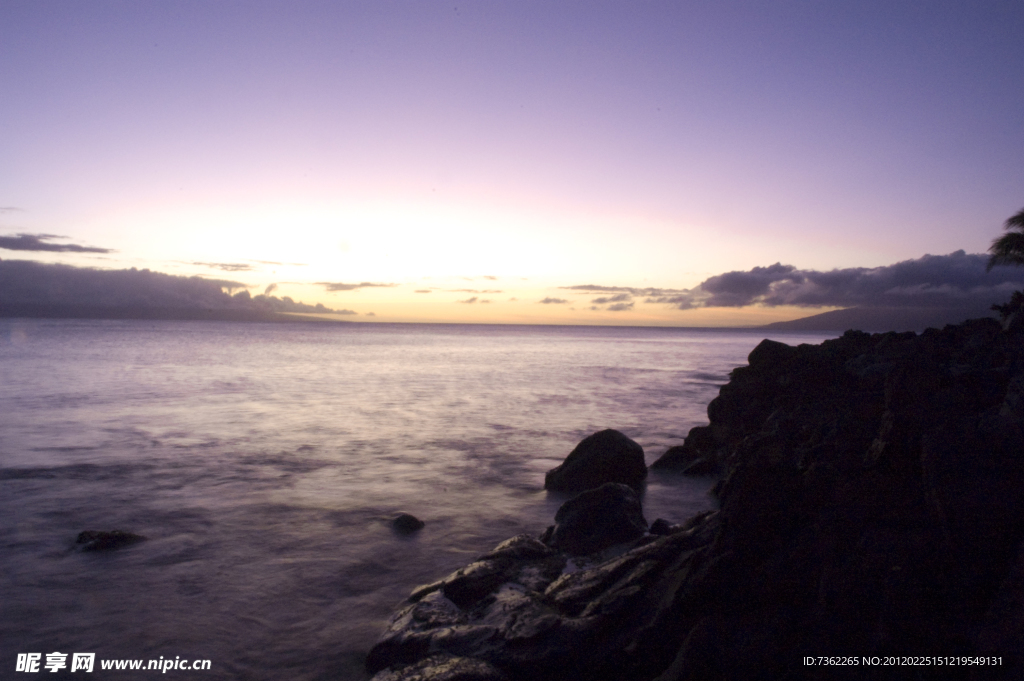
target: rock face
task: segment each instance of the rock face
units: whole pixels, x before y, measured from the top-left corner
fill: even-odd
[[[863,669],[865,657],[962,656],[989,661],[988,666],[919,666],[910,671],[916,679],[1024,679],[1024,334],[990,320],[975,320],[918,335],[849,333],[816,346],[791,347],[765,340],[707,408],[711,423],[695,436],[702,458],[710,456],[725,473],[717,492],[721,509],[678,526],[658,521],[650,533],[601,553],[579,558],[527,536],[513,539],[443,581],[415,591],[369,656],[370,670],[398,675],[436,654],[484,661],[514,681],[553,681],[908,678],[907,669]],[[804,664],[804,656],[852,656],[859,664],[822,669]]]
[[[442,678],[443,665],[435,668],[429,660],[434,655],[446,665],[451,658],[470,658],[487,663],[486,674],[500,672],[512,679],[646,679],[670,663],[676,649],[671,644],[683,634],[679,630],[667,638],[660,635],[675,628],[674,604],[661,595],[684,576],[697,547],[711,541],[713,524],[710,520],[663,537],[644,536],[623,547],[626,552],[608,557],[599,553],[575,559],[525,534],[511,539],[441,581],[415,589],[368,656],[367,666],[376,681],[407,681]],[[494,676],[468,676],[465,681],[490,681]]]
[[[545,489],[561,491],[576,492],[599,487],[608,482],[622,483],[638,490],[642,487],[647,474],[643,450],[640,445],[617,430],[607,429],[588,436],[577,445],[561,465],[547,472],[545,479]]]
[[[147,540],[147,537],[119,530],[107,531],[90,531],[82,531],[76,538],[76,547],[81,551],[91,551],[112,550]]]

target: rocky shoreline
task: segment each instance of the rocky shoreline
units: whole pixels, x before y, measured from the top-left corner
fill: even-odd
[[[678,525],[643,519],[635,464],[623,464],[625,479],[615,480],[616,466],[601,462],[602,474],[559,510],[555,525],[539,537],[515,536],[443,580],[415,589],[369,654],[366,665],[376,681],[573,681],[848,678],[1023,678],[1024,669],[1024,332],[1004,330],[996,320],[981,319],[920,334],[851,332],[816,346],[761,342],[708,407],[709,425],[692,429],[681,447],[671,449],[653,466],[721,476],[715,491],[721,508]],[[882,666],[886,658],[921,657],[913,669]],[[847,663],[825,667],[805,663],[826,657]]]

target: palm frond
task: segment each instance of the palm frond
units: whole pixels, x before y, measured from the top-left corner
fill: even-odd
[[[986,270],[990,270],[997,265],[1024,265],[1024,232],[1009,232],[994,240],[989,249],[990,257]]]
[[[1024,230],[1024,209],[1023,209],[1006,220],[1003,227],[1008,230],[1013,229],[1020,229]]]

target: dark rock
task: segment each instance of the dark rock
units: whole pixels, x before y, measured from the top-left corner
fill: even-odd
[[[664,536],[671,534],[679,530],[679,526],[670,524],[669,522],[661,518],[657,518],[649,527],[649,533],[653,535]]]
[[[639,490],[648,474],[642,447],[637,443],[617,430],[607,429],[588,436],[577,445],[561,465],[547,472],[545,479],[545,489],[563,491],[579,491],[596,488],[608,482],[622,483]]]
[[[718,460],[717,455],[718,443],[710,426],[698,426],[691,429],[685,440],[683,445],[671,447],[658,459],[652,464],[652,468],[685,471],[698,461],[705,462],[701,465],[707,469],[709,473],[690,472],[696,475],[712,474],[718,472]]]
[[[753,368],[759,368],[765,366],[780,365],[792,359],[795,353],[795,349],[787,344],[767,339],[765,339],[748,354],[748,364]]]
[[[689,476],[711,476],[719,474],[719,465],[717,461],[710,459],[699,458],[694,460],[682,470],[682,474]]]
[[[553,556],[556,552],[542,541],[526,535],[519,535],[501,543],[490,552],[476,559],[481,561],[492,560],[513,562],[546,558]]]
[[[84,531],[79,534],[76,540],[76,546],[82,551],[91,551],[112,550],[147,540],[147,537],[119,530],[111,531]]]
[[[425,523],[409,513],[401,513],[391,521],[392,527],[398,532],[402,534],[408,534],[422,529],[425,525]]]
[[[650,634],[674,630],[672,601],[663,599],[667,585],[679,581],[696,549],[710,540],[714,533],[680,532],[669,537],[639,539],[633,548],[610,559],[575,564],[570,572],[564,554],[545,553],[527,537],[517,537],[513,545],[491,551],[487,562],[512,557],[508,551],[523,552],[517,561],[462,570],[441,581],[442,587],[420,588],[395,616],[367,658],[368,672],[423,674],[422,678],[435,679],[429,658],[436,655],[473,658],[488,663],[487,674],[495,670],[513,680],[567,678],[602,681],[651,677],[651,670],[666,667],[676,649],[661,645],[666,638]],[[506,581],[491,580],[490,592],[456,604],[444,595],[444,587],[477,570],[502,570]],[[382,676],[374,681],[420,677]]]
[[[584,492],[562,504],[555,516],[556,525],[549,541],[551,546],[573,555],[583,555],[600,551],[613,545],[634,540],[647,532],[647,523],[643,516],[640,502],[635,492],[629,486],[617,483],[607,483],[598,488]]]

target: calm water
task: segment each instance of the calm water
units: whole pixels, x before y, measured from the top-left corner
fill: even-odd
[[[565,497],[543,491],[543,477],[587,434],[610,426],[643,444],[649,463],[706,419],[705,409],[732,367],[740,365],[765,332],[518,326],[259,324],[45,320],[0,320],[0,678],[12,678],[18,652],[95,652],[98,658],[200,658],[212,660],[212,672],[168,672],[168,677],[216,679],[366,679],[361,662],[398,602],[416,585],[438,579],[514,533],[541,533]],[[709,506],[708,481],[653,474],[644,497],[645,516],[678,522]],[[146,535],[151,540],[116,552],[88,554],[70,550],[77,533],[86,529],[122,529]],[[426,528],[410,538],[395,535],[387,521],[401,510],[426,520]],[[771,337],[791,344],[819,342],[828,336],[776,333]]]

